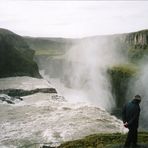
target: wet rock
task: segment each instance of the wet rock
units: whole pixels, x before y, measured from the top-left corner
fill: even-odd
[[[41,78],[40,74],[39,73],[38,67],[34,60],[33,60],[35,52],[31,49],[22,37],[8,30],[0,28],[0,70],[0,76],[1,78],[5,77],[18,76],[30,76],[34,77]]]
[[[148,30],[143,30],[141,31],[140,31],[132,33],[127,34],[126,38],[126,42],[130,44],[131,45],[135,46],[135,48],[146,48],[148,45]]]
[[[36,93],[40,93],[38,92],[43,93],[57,93],[56,89],[52,88],[36,88],[38,89],[30,90],[16,89],[8,89],[0,90],[0,93],[2,93],[12,96],[18,96],[16,97],[20,96],[24,96],[31,95]]]
[[[40,148],[55,148],[57,147],[45,146],[45,145]]]
[[[13,101],[9,100],[4,100],[9,104],[15,104]]]
[[[66,101],[66,99],[64,97],[57,94],[55,95],[53,95],[52,98],[54,100]]]
[[[19,100],[22,101],[23,99],[22,98],[17,96],[18,97],[12,97],[8,95],[4,94],[0,94],[0,100],[3,102],[7,102],[9,104],[15,104],[15,100]]]
[[[16,99],[23,101],[23,100],[24,99],[19,96],[15,96],[15,100]]]
[[[7,102],[9,104],[16,104],[11,100],[13,99],[9,96],[4,94],[0,94],[0,100],[3,102]]]

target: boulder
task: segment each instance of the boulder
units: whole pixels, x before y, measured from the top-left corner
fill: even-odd
[[[7,102],[9,104],[15,104],[15,100],[19,99],[20,100],[22,101],[23,99],[19,97],[12,97],[8,95],[4,94],[0,94],[0,100],[3,102]]]

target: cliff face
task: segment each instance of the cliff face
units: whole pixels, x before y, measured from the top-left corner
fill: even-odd
[[[140,31],[135,33],[128,34],[126,37],[125,43],[127,44],[127,48],[129,59],[134,62],[137,62],[145,57],[145,55],[148,55],[148,30],[142,30],[144,31]]]
[[[124,104],[127,97],[127,93],[130,88],[128,86],[131,80],[135,78],[137,72],[138,75],[138,69],[140,68],[139,63],[142,61],[146,61],[148,56],[148,30],[143,30],[141,31],[117,35],[114,35],[113,38],[114,42],[118,42],[118,49],[123,51],[123,53],[126,52],[126,54],[129,64],[131,64],[130,66],[126,65],[116,65],[110,69],[109,68],[109,73],[112,86],[112,94],[114,94],[116,101],[116,103],[117,107],[121,108],[123,104]],[[135,70],[135,74],[127,75],[131,70]],[[126,72],[125,70],[126,67]],[[123,68],[124,66],[124,70]]]
[[[126,35],[126,37],[125,42],[130,45],[135,47],[136,48],[147,48],[148,44],[148,30],[144,30],[142,31],[137,32],[133,33],[130,33]]]
[[[142,60],[145,55],[148,55],[148,30],[143,30],[141,31],[136,32],[121,34],[119,34],[111,36],[112,43],[113,42],[115,43],[113,44],[119,45],[115,47],[119,49],[120,51],[121,49],[124,53],[126,52],[127,57],[128,55],[129,61],[136,63],[134,62],[139,62],[139,60]]]
[[[38,67],[36,63],[33,60],[34,55],[34,51],[30,49],[30,48],[27,44],[22,37],[9,31],[4,29],[0,29],[0,70],[0,77],[20,76],[25,76],[40,77],[40,75],[38,71]]]

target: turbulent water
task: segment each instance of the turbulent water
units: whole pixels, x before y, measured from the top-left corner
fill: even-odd
[[[67,89],[71,88],[70,92],[71,91],[76,91],[75,95],[70,95],[70,97],[73,96],[77,98],[79,97],[79,100],[85,100],[90,102],[109,111],[116,106],[115,100],[111,90],[110,78],[107,72],[108,68],[120,64],[127,63],[127,59],[121,51],[116,47],[116,43],[110,42],[108,38],[99,38],[99,39],[95,37],[91,39],[87,38],[81,40],[76,43],[62,55],[49,56],[43,56],[45,57],[40,56],[36,57],[37,61],[40,70],[45,72],[40,74],[43,76],[46,75],[49,81],[51,81],[51,78],[55,78],[63,84],[62,88],[68,90]],[[57,89],[60,83],[54,83]],[[66,94],[70,93],[69,91],[67,91]]]
[[[24,100],[18,102],[14,105],[9,104],[1,102],[0,105],[0,148],[7,147],[8,148],[19,147],[26,144],[37,143],[49,143],[52,145],[58,145],[64,141],[76,139],[91,134],[101,132],[124,132],[125,130],[122,125],[122,122],[115,117],[106,112],[106,111],[88,103],[80,102],[73,102],[65,100],[62,96],[55,94],[36,93],[32,95],[23,97]]]
[[[1,91],[3,88],[4,90],[7,89],[16,89],[29,90],[33,90],[39,88],[53,88],[53,86],[47,81],[43,79],[39,79],[25,76],[21,77],[17,77],[1,78],[0,81],[0,87]]]

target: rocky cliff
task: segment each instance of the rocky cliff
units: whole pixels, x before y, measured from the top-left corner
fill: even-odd
[[[137,76],[140,71],[140,63],[142,63],[145,61],[147,61],[148,55],[148,30],[143,30],[141,31],[117,35],[114,36],[114,41],[118,41],[118,48],[123,51],[124,54],[125,52],[128,60],[127,62],[131,65],[127,65],[126,63],[122,65],[114,65],[110,70],[109,68],[109,73],[112,86],[112,93],[114,94],[116,101],[116,103],[117,107],[121,108],[125,102],[129,94],[128,94],[130,90],[129,85],[132,80],[136,79]],[[134,71],[134,75],[133,73]]]
[[[144,55],[148,55],[148,30],[143,30],[141,31],[135,32],[123,34],[117,35],[115,35],[116,41],[118,41],[119,48],[121,48],[125,51],[123,52],[127,52],[128,57],[131,62],[136,62],[142,59]]]
[[[0,70],[0,77],[20,76],[28,76],[37,77],[41,77],[38,71],[38,67],[36,63],[33,60],[34,55],[34,51],[30,49],[30,48],[22,37],[8,30],[4,29],[0,29]]]
[[[129,44],[130,45],[134,46],[136,48],[147,48],[148,44],[148,30],[144,30],[140,31],[132,33],[126,34],[125,42]]]

